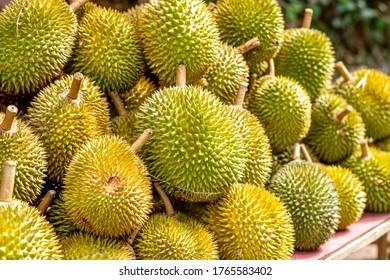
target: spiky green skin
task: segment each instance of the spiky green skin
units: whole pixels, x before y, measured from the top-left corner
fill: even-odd
[[[76,17],[66,2],[62,0],[31,0],[27,1],[21,0],[16,0],[8,4],[0,14],[0,90],[15,94],[20,93],[31,93],[43,87],[56,77],[69,59],[72,51],[77,30],[77,22]]]
[[[240,84],[248,82],[249,73],[249,69],[242,55],[234,48],[226,44],[222,44],[216,61],[209,69],[203,78],[206,85],[205,88],[220,98],[223,103],[231,105],[234,104]]]
[[[269,70],[269,65],[267,61],[257,62],[256,63],[249,61],[247,61],[248,65],[250,65],[250,71],[251,73],[255,73],[258,76],[256,77],[261,77],[267,74],[268,74]]]
[[[374,156],[367,158],[361,157],[360,153],[356,153],[340,165],[351,170],[354,174],[358,176],[360,180],[363,184],[367,195],[366,208],[365,210],[372,212],[386,212],[390,211],[390,170],[384,165]]]
[[[187,82],[191,83],[199,79],[207,70],[216,59],[220,45],[219,34],[215,20],[211,13],[207,9],[205,3],[199,0],[171,0],[167,1],[153,1],[145,6],[143,12],[139,18],[139,29],[144,52],[147,62],[153,73],[168,84],[174,84],[176,75],[176,67],[181,64],[185,64],[187,68]]]
[[[122,137],[131,145],[134,141],[134,134],[135,116],[133,113],[129,113],[125,116],[119,116],[113,119],[111,125],[113,134]]]
[[[319,165],[330,177],[333,181],[338,193],[340,202],[340,222],[338,226],[338,230],[342,230],[346,228],[360,219],[364,211],[366,204],[366,196],[365,189],[362,183],[356,175],[352,173],[349,169],[339,166],[331,166]]]
[[[13,201],[9,203],[0,202],[0,252],[0,260],[61,260],[63,256],[59,241],[52,227],[44,218],[37,209],[28,205],[27,203],[19,201]]]
[[[63,196],[65,209],[71,220],[80,229],[92,232],[103,236],[112,237],[123,236],[130,233],[144,223],[151,211],[152,203],[152,194],[147,171],[143,163],[132,150],[130,145],[124,140],[115,136],[103,136],[86,143],[77,153],[70,164],[64,182],[64,189]]]
[[[70,161],[81,145],[90,139],[96,138],[110,132],[110,124],[108,104],[106,99],[98,87],[93,84],[86,76],[83,80],[78,99],[72,100],[66,97],[74,77],[68,76],[64,78],[56,81],[41,91],[31,103],[27,115],[27,120],[33,131],[41,140],[48,155],[48,178],[54,181],[61,182],[64,176],[67,167]]]
[[[145,260],[218,260],[218,255],[217,246],[210,232],[206,229],[204,225],[191,218],[184,218],[179,216],[175,219],[164,214],[153,214],[138,234],[134,242],[134,248],[138,259]]]
[[[185,87],[170,87],[157,91],[142,104],[136,116],[136,133],[139,134],[146,129],[150,128],[153,132],[152,138],[143,146],[140,152],[141,156],[147,164],[149,172],[166,184],[162,185],[170,195],[189,201],[208,201],[215,200],[226,191],[227,186],[237,182],[243,178],[247,160],[247,153],[243,139],[235,125],[235,121],[227,114],[227,108],[219,101],[217,97],[199,87],[187,86]]]
[[[362,69],[352,73],[354,80],[347,83],[344,82],[344,79],[338,79],[334,88],[334,92],[344,97],[351,106],[360,113],[365,124],[367,137],[379,140],[390,136],[390,77],[384,73],[373,69]]]
[[[371,152],[376,158],[380,163],[381,165],[390,170],[390,152],[380,150],[374,147],[370,147],[370,150]]]
[[[127,112],[135,111],[138,110],[139,106],[144,102],[146,98],[152,94],[157,89],[153,82],[148,78],[144,76],[142,76],[136,84],[131,90],[125,92],[119,93],[120,96],[123,102],[125,108]]]
[[[236,120],[236,125],[241,134],[244,139],[245,145],[248,152],[248,160],[244,176],[240,181],[240,183],[247,183],[252,184],[258,187],[264,187],[270,177],[272,162],[272,155],[268,137],[267,137],[263,128],[257,118],[248,111],[239,106],[229,106],[229,113],[232,118]]]
[[[131,20],[136,29],[137,34],[139,35],[138,27],[139,25],[139,18],[144,9],[145,5],[146,4],[139,4],[134,6],[129,9],[124,13],[127,18]]]
[[[123,91],[133,87],[144,72],[144,64],[138,39],[135,34],[135,29],[132,23],[126,16],[119,12],[101,7],[97,7],[84,13],[79,25],[78,35],[79,39],[74,54],[72,61],[72,66],[75,72],[80,72],[89,77],[96,82],[105,93],[112,91]]]
[[[262,44],[244,55],[250,68],[252,63],[255,64],[273,58],[279,52],[283,39],[284,21],[282,11],[277,1],[273,0],[257,1],[259,0],[225,0],[219,2],[215,11],[215,16],[221,35],[221,40],[232,46],[237,47],[257,36]]]
[[[336,115],[348,106],[347,102],[341,97],[337,95],[329,93],[324,93],[316,100],[313,106],[311,115],[312,119],[311,126],[305,141],[322,162],[327,163],[336,163],[344,160],[351,156],[358,146],[361,139],[365,138],[365,128],[363,120],[358,112],[354,110],[347,115],[341,122],[336,119]]]
[[[284,31],[284,41],[279,54],[274,58],[276,74],[294,79],[304,87],[313,102],[319,96],[321,89],[325,87],[327,82],[331,80],[334,70],[334,65],[335,61],[334,54],[334,49],[332,43],[327,35],[318,30],[300,28],[296,29],[289,29]]]
[[[135,254],[133,250],[129,244],[125,241],[120,239],[111,239],[97,236],[87,233],[78,232],[73,234],[61,242],[63,252],[65,260],[135,260]]]
[[[309,97],[305,90],[297,83],[289,78],[280,76],[276,77],[266,76],[259,80],[249,97],[248,107],[249,111],[257,117],[264,128],[269,138],[273,153],[278,153],[300,141],[307,135],[311,122],[311,102]]]
[[[236,184],[227,192],[225,196],[215,203],[211,204],[205,214],[204,219],[219,245],[219,250],[221,259],[230,260],[276,260],[289,259],[293,253],[294,247],[294,233],[292,220],[290,215],[287,210],[279,200],[275,196],[264,189],[248,184]]]
[[[314,250],[327,241],[337,230],[340,219],[340,204],[337,191],[330,177],[318,166],[304,161],[298,160],[285,165],[272,177],[269,187],[272,192],[278,197],[287,208],[292,217],[295,233],[295,248],[299,250]]]
[[[19,199],[28,203],[32,203],[38,196],[41,192],[44,183],[45,173],[47,169],[47,157],[42,144],[38,138],[24,122],[16,118],[10,131],[3,131],[0,127],[0,173],[2,172],[4,161],[12,160],[17,163],[16,168],[13,197]],[[4,118],[4,113],[0,113],[0,124]]]

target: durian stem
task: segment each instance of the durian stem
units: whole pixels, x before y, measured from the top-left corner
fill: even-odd
[[[68,98],[72,100],[76,100],[78,97],[83,77],[84,76],[80,73],[78,72],[74,74],[72,82],[71,87],[67,95]]]
[[[368,141],[364,139],[365,140],[362,140],[360,144],[361,148],[362,155],[361,156],[362,159],[367,159],[371,158],[372,154],[369,149],[368,145]]]
[[[215,3],[211,2],[209,2],[207,6],[207,9],[212,12],[217,6]]]
[[[7,131],[11,130],[15,116],[16,116],[18,111],[17,107],[13,105],[9,105],[6,110],[4,119],[0,125],[0,126],[3,131]]]
[[[245,98],[244,102],[247,103],[251,94],[252,90],[253,90],[256,83],[257,78],[257,74],[253,73],[250,76],[249,83],[248,92],[245,96]]]
[[[304,16],[302,24],[302,28],[307,28],[308,30],[311,26],[312,18],[313,14],[313,10],[309,8],[307,8],[306,10],[305,8]]]
[[[336,120],[337,121],[342,122],[348,114],[352,112],[353,110],[352,106],[348,105],[347,107],[337,114],[335,118]]]
[[[269,61],[269,75],[273,77],[275,76],[275,66],[274,61],[275,60],[271,59]]]
[[[253,49],[261,45],[259,38],[255,37],[253,38],[242,45],[238,47],[237,46],[237,50],[240,54],[244,54]]]
[[[122,117],[127,115],[128,114],[121,99],[119,95],[116,91],[110,91],[109,94],[118,113],[118,115]]]
[[[16,169],[16,162],[14,161],[5,161],[3,167],[1,180],[0,195],[0,201],[3,202],[11,202],[12,200],[14,185],[14,181]]]
[[[71,1],[73,2],[69,5],[73,12],[75,12],[83,5],[89,1],[90,0],[74,0],[76,1]]]
[[[131,148],[135,154],[136,153],[137,153],[146,142],[148,141],[152,134],[152,130],[150,129],[146,129],[138,138],[132,145]]]
[[[159,183],[155,182],[154,186],[164,204],[167,216],[171,217],[175,217],[175,213],[173,208],[172,203],[171,203],[169,198],[165,192],[160,186]]]
[[[293,160],[301,160],[300,151],[301,148],[299,143],[295,143],[297,144],[294,144],[293,151]]]
[[[179,65],[176,69],[176,86],[179,87],[185,87],[186,85],[186,65]]]
[[[351,73],[348,70],[342,61],[337,61],[339,62],[336,62],[335,66],[338,71],[343,78],[344,78],[345,82],[347,82],[353,79],[353,77]]]
[[[240,83],[238,91],[238,93],[234,102],[234,106],[237,106],[242,107],[244,103],[246,92],[248,87],[247,83]]]
[[[45,195],[37,207],[41,215],[44,215],[46,211],[52,200],[56,194],[56,191],[54,190],[49,190]]]
[[[300,147],[306,161],[310,163],[313,163],[312,158],[311,160],[310,154],[309,154],[307,149],[305,145],[304,144],[300,144]]]
[[[125,240],[131,245],[132,245],[136,237],[141,229],[143,225],[142,224],[140,225],[132,231],[128,238]]]

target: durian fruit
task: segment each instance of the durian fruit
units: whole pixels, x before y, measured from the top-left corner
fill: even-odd
[[[56,81],[41,91],[33,100],[27,114],[27,120],[33,131],[41,140],[48,155],[48,179],[59,182],[61,182],[70,161],[81,145],[91,139],[110,133],[110,121],[108,103],[99,88],[87,77],[83,78],[83,74],[77,73],[73,76],[67,76],[62,79]]]
[[[251,91],[248,102],[248,108],[251,113],[257,117],[263,126],[270,141],[273,153],[277,154],[290,147],[295,143],[301,141],[308,133],[311,121],[311,103],[310,98],[301,85],[289,78],[281,76],[274,76],[270,75],[266,76],[258,80],[253,90]]]
[[[307,136],[304,141],[313,151],[322,162],[330,164],[342,161],[351,156],[358,146],[361,139],[365,137],[365,128],[364,123],[359,113],[354,110],[342,97],[335,94],[326,92],[320,95],[316,100],[312,108],[311,121],[310,129]]]
[[[49,83],[54,78],[58,76],[60,71],[64,67],[71,55],[76,37],[77,27],[77,21],[74,11],[78,9],[86,0],[78,1],[73,4],[69,5],[63,0],[14,0],[7,5],[0,14],[0,89],[9,93],[16,94],[33,93]]]
[[[388,152],[390,152],[390,137],[387,137],[379,141],[375,142],[375,146],[376,146],[381,150]]]
[[[239,181],[243,178],[246,167],[247,155],[243,138],[236,127],[235,122],[227,113],[227,107],[220,102],[216,96],[198,86],[185,86],[185,66],[179,66],[177,70],[177,86],[164,88],[156,92],[141,105],[136,116],[136,133],[148,128],[154,130],[154,135],[141,151],[141,156],[145,161],[151,174],[162,182],[162,186],[169,195],[187,201],[213,201],[223,194],[228,186]]]
[[[246,53],[245,57],[249,67],[252,71],[252,66],[271,59],[279,52],[283,41],[282,37],[284,28],[284,21],[282,11],[280,6],[276,0],[266,0],[262,1],[254,0],[224,0],[218,2],[217,8],[213,11],[221,34],[221,40],[234,47],[238,47],[256,36],[260,41],[260,46]]]
[[[335,186],[330,176],[318,166],[307,161],[300,160],[299,155],[300,144],[295,144],[294,155],[295,160],[283,166],[272,178],[269,187],[270,191],[275,194],[287,208],[292,217],[295,233],[295,248],[298,250],[314,250],[324,243],[334,234],[338,227],[340,219],[340,203],[338,194]]]
[[[136,153],[142,145],[151,135],[151,130],[146,130],[132,146],[119,137],[106,135],[89,141],[81,147],[70,163],[64,181],[63,196],[65,211],[75,225],[82,230],[108,237],[125,236],[144,223],[151,211],[152,203],[152,193],[146,167]]]
[[[200,0],[169,0],[165,1],[152,1],[145,5],[143,12],[139,18],[139,29],[144,52],[148,65],[153,73],[157,75],[159,78],[169,85],[175,84],[175,70],[178,65],[183,64],[187,65],[188,79],[189,83],[197,81],[216,60],[220,46],[219,33],[215,20],[210,11],[208,11],[204,2]]]
[[[360,180],[363,184],[367,195],[366,208],[365,210],[372,212],[386,212],[390,211],[390,170],[377,159],[377,157],[372,154],[368,146],[367,141],[363,140],[361,143],[361,154],[356,153],[348,159],[340,164],[343,166],[351,170],[354,174],[358,176]]]
[[[139,18],[141,15],[144,9],[145,5],[144,3],[140,3],[142,4],[138,4],[128,9],[124,14],[128,19],[130,19],[134,26],[136,30],[137,35],[139,36]]]
[[[45,173],[47,170],[47,156],[42,143],[29,127],[24,122],[16,117],[18,109],[14,105],[9,105],[5,113],[0,113],[0,171],[5,161],[9,160],[13,160],[17,162],[15,184],[13,194],[15,198],[31,204],[40,194],[43,188]]]
[[[125,240],[121,239],[106,238],[88,233],[78,232],[71,235],[67,238],[61,242],[61,244],[65,260],[135,260],[135,254],[132,248]]]
[[[155,186],[166,207],[166,214],[160,213],[153,214],[147,221],[137,234],[134,240],[134,248],[137,255],[137,259],[146,260],[218,260],[218,252],[217,245],[211,233],[208,231],[203,223],[187,216],[181,213],[175,213],[168,197],[157,183]]]
[[[118,11],[103,7],[98,6],[85,12],[80,20],[78,34],[78,43],[75,49],[71,64],[74,72],[80,72],[89,77],[106,93],[113,91],[123,91],[132,88],[143,74],[145,67],[138,39],[136,35],[135,28],[129,19],[123,14]]]
[[[380,150],[375,147],[370,147],[370,151],[377,160],[379,161],[381,165],[390,170],[390,152]]]
[[[366,136],[375,140],[379,140],[390,136],[390,77],[378,70],[370,69],[363,69],[350,73],[341,61],[336,64],[336,66],[342,77],[337,80],[333,90],[337,94],[341,95],[352,106],[361,114],[366,128]]]
[[[229,190],[221,199],[216,202],[209,205],[204,216],[204,219],[208,227],[212,232],[219,246],[220,258],[226,260],[281,260],[288,259],[292,256],[294,249],[294,232],[293,223],[290,215],[286,208],[280,200],[266,190],[250,184],[235,184]]]
[[[51,225],[49,224],[35,207],[30,206],[25,202],[12,199],[16,166],[16,162],[12,161],[6,161],[2,168],[2,176],[0,192],[0,260],[61,260],[63,256],[59,241]]]
[[[313,103],[320,93],[320,92],[332,78],[335,60],[334,55],[334,49],[330,38],[324,33],[318,30],[310,29],[311,19],[313,11],[306,8],[302,28],[288,29],[284,31],[284,38],[282,47],[275,59],[275,66],[277,75],[285,76],[295,80],[302,85],[309,95]]]

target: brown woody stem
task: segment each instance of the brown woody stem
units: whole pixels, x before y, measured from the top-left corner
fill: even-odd
[[[345,82],[347,82],[353,79],[353,77],[351,73],[348,70],[342,61],[337,61],[339,62],[336,62],[335,66],[338,71],[343,78],[344,78]]]
[[[362,140],[360,144],[361,148],[362,155],[361,156],[362,159],[367,159],[371,158],[372,155],[369,149],[368,145],[368,141],[366,140]]]
[[[258,38],[256,37],[253,38],[242,45],[238,47],[237,46],[237,51],[242,54],[244,54],[253,49],[257,47],[261,44]]]
[[[44,215],[47,209],[50,204],[56,193],[57,192],[53,190],[49,190],[43,198],[37,207],[41,215]]]
[[[309,154],[307,149],[305,145],[304,144],[300,144],[300,147],[306,161],[310,163],[313,163],[312,158],[311,160],[310,154]]]
[[[246,95],[245,94],[245,98],[244,102],[247,103],[251,94],[251,93],[254,88],[257,78],[257,74],[254,73],[250,75],[248,91]]]
[[[152,130],[150,129],[146,129],[138,138],[132,145],[131,148],[135,154],[136,153],[137,153],[146,142],[148,141],[152,134]]]
[[[343,121],[346,116],[353,111],[353,110],[352,106],[348,105],[348,106],[336,115],[335,119],[340,122]]]
[[[126,240],[130,245],[132,245],[136,237],[141,229],[143,225],[142,224],[140,225],[131,232],[131,233]]]
[[[79,97],[78,96],[80,89],[83,77],[83,76],[81,73],[77,72],[76,74],[75,72],[72,82],[71,87],[67,95],[67,97],[73,100],[75,100]]]
[[[3,166],[1,181],[0,194],[0,201],[3,202],[11,202],[12,200],[14,185],[14,181],[16,169],[16,162],[14,161],[6,161]]]
[[[154,186],[164,204],[167,216],[172,217],[176,216],[172,205],[169,198],[165,192],[160,186],[159,183],[155,182]]]
[[[269,61],[269,75],[273,77],[275,76],[275,66],[274,61],[275,60],[271,59]]]
[[[313,10],[309,8],[307,8],[306,10],[305,8],[304,16],[302,24],[302,28],[307,28],[308,30],[311,26],[312,18],[313,14]]]
[[[176,86],[178,87],[182,87],[186,86],[186,65],[179,65],[176,69]]]
[[[14,120],[18,112],[18,111],[17,107],[13,105],[9,105],[6,110],[4,119],[0,125],[0,126],[3,131],[7,131],[11,130],[13,123]]]
[[[109,94],[117,111],[119,116],[126,116],[128,114],[121,99],[119,95],[116,91],[110,91]]]
[[[240,83],[238,91],[236,98],[234,102],[234,106],[237,106],[242,107],[244,103],[246,92],[248,87],[247,83]]]
[[[293,151],[293,160],[301,160],[300,152],[300,148],[301,148],[299,143],[295,143],[297,144],[294,144]]]
[[[71,5],[70,3],[70,8],[71,8],[73,12],[75,12],[83,5],[90,0],[74,0],[76,1],[72,1]]]

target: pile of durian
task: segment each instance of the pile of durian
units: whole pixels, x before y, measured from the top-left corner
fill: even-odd
[[[202,0],[152,0],[147,4],[137,6],[124,13],[81,0],[69,4],[62,0],[13,0],[0,12],[0,84],[2,112],[0,116],[0,259],[143,259],[185,260],[206,259],[242,260],[255,259],[290,259],[295,250],[315,250],[335,234],[359,220],[364,212],[390,212],[390,77],[378,70],[363,68],[350,73],[341,61],[335,63],[335,50],[327,35],[310,27],[312,11],[307,8],[301,27],[286,30],[281,8],[276,0],[223,0],[207,5]]]

